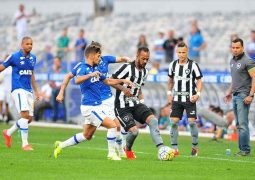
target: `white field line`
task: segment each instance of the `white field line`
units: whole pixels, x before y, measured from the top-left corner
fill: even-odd
[[[64,124],[57,123],[39,122],[33,122],[29,125],[37,127],[61,128],[72,129],[82,129],[82,125]],[[211,138],[215,135],[212,133],[200,133],[199,131],[199,137],[206,137]],[[147,128],[143,129],[139,129],[139,133],[142,133],[149,134],[149,129]],[[190,132],[185,132],[181,131],[180,130],[179,135],[184,136],[190,136]],[[160,133],[165,135],[169,135],[170,134],[170,130],[161,130]],[[107,129],[103,127],[101,127],[97,129],[99,130],[106,131]],[[255,141],[255,137],[253,136],[249,138],[251,141]],[[11,122],[14,123],[14,122],[15,121]]]
[[[237,160],[230,159],[224,158],[210,157],[200,156],[194,157],[183,155],[178,155],[181,157],[188,158],[192,158],[205,159],[210,160],[225,161],[239,163],[255,164],[255,162],[253,161]],[[108,151],[108,149],[104,148],[97,148],[76,146],[72,146],[71,148],[88,149],[93,150],[104,151]],[[143,152],[139,151],[135,151],[135,153],[140,154],[144,154],[151,155],[154,153]],[[33,144],[43,146],[49,146],[49,144],[35,143],[30,143]],[[53,154],[53,150],[52,148],[52,152]],[[244,158],[246,158],[245,156]],[[52,146],[53,148],[53,145]]]

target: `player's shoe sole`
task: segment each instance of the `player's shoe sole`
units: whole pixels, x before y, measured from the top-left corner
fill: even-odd
[[[122,159],[115,153],[111,154],[108,154],[107,159],[112,160],[117,160],[117,161]]]
[[[54,157],[56,160],[61,153],[62,152],[62,148],[59,146],[61,142],[60,141],[56,141],[54,145],[55,146],[54,153]]]
[[[27,145],[23,147],[22,148],[23,151],[33,151],[34,150],[30,144]]]
[[[3,135],[5,139],[5,143],[7,147],[7,148],[11,148],[11,136],[9,136],[7,135],[7,131],[5,128],[2,132]]]

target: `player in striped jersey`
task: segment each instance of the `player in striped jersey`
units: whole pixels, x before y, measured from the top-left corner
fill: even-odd
[[[138,129],[136,125],[135,120],[143,124],[147,123],[150,129],[150,133],[153,140],[157,147],[159,148],[163,146],[163,141],[160,134],[158,126],[158,122],[157,118],[153,115],[152,111],[143,103],[144,101],[142,92],[141,88],[145,81],[148,74],[148,71],[145,67],[149,59],[150,53],[148,47],[139,47],[137,53],[136,59],[133,63],[125,64],[118,69],[112,76],[113,78],[118,79],[127,79],[134,83],[137,86],[131,87],[126,86],[128,85],[118,86],[114,87],[119,90],[116,91],[115,106],[115,111],[116,115],[120,121],[121,124],[128,133],[126,139],[126,153],[127,159],[135,159],[136,157],[132,149],[133,144],[135,140],[138,135]]]
[[[167,96],[168,94],[168,102],[172,107],[171,119],[173,123],[171,128],[171,132],[170,132],[172,148],[175,149],[175,155],[179,154],[177,138],[178,138],[178,123],[182,116],[185,109],[187,114],[191,133],[192,139],[192,149],[191,156],[197,156],[198,152],[198,147],[197,149],[198,141],[198,130],[196,124],[197,115],[196,110],[196,101],[199,99],[202,88],[202,74],[198,65],[195,61],[188,59],[188,46],[184,43],[180,43],[177,47],[178,60],[171,62],[169,68],[169,78]]]

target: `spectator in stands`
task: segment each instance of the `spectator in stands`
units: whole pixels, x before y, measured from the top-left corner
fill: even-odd
[[[191,32],[189,42],[189,58],[197,62],[198,63],[200,63],[200,52],[206,48],[206,42],[205,42],[200,30],[197,25],[198,24],[193,22],[191,26]]]
[[[51,89],[50,84],[49,82],[47,83],[42,86],[40,91],[39,94],[40,101],[36,101],[35,104],[34,112],[35,121],[38,121],[43,118],[44,111],[47,109],[52,109],[51,101],[52,91],[52,87]]]
[[[54,80],[50,81],[50,85],[52,89],[52,97],[53,115],[53,120],[55,123],[58,119],[60,110],[59,106],[63,105],[62,106],[63,112],[63,120],[66,124],[67,120],[66,118],[66,114],[65,97],[61,104],[56,101],[56,98],[60,90],[62,81],[61,79],[59,80]],[[62,73],[66,73],[61,68],[61,61],[59,57],[55,57],[54,60],[53,68],[52,73],[55,77],[59,74]]]
[[[28,24],[29,18],[33,16],[34,14],[29,15],[25,13],[25,7],[22,3],[21,5],[20,3],[18,11],[15,13],[14,18],[15,20],[14,24],[16,25],[17,37],[18,40],[21,40],[23,37],[28,35]]]
[[[151,74],[157,74],[159,70],[160,66],[160,62],[161,64],[162,62],[165,57],[165,53],[163,48],[164,40],[165,42],[164,36],[164,32],[162,31],[161,30],[158,34],[158,40],[157,38],[154,42],[153,52],[154,50],[154,55],[152,65],[153,66],[152,69],[148,72]]]
[[[83,29],[82,28],[79,32],[78,38],[75,43],[75,61],[79,61],[78,62],[83,60],[84,58],[84,52],[86,47],[88,43],[86,38],[84,37],[85,35],[85,30]]]
[[[177,50],[177,46],[179,44],[184,42],[184,41],[183,37],[178,37],[177,41],[177,45],[176,45],[174,51],[174,55],[173,60],[177,60],[178,58],[176,48]]]
[[[11,83],[12,73],[12,69],[13,68],[9,67],[8,68],[4,70],[4,71],[0,73],[0,121],[7,122],[8,124],[9,118],[8,120],[9,114],[9,105],[12,99],[11,98]],[[6,55],[4,59],[7,59],[8,57],[8,55]],[[1,61],[0,64],[2,63]]]
[[[64,28],[62,32],[62,35],[58,38],[57,43],[57,56],[62,60],[66,60],[67,56],[67,54],[69,51],[69,40],[70,42],[68,35],[68,28]]]
[[[251,41],[247,44],[246,49],[247,54],[251,59],[255,60],[255,30],[252,30],[251,33]]]
[[[170,106],[165,106],[160,109],[159,125],[159,129],[161,130],[170,129],[171,125],[170,116]]]
[[[42,59],[44,66],[45,69],[48,69],[52,66],[54,57],[51,51],[51,47],[50,45],[46,45],[43,52],[42,53]]]
[[[165,51],[165,62],[168,63],[172,62],[174,59],[174,53],[176,52],[174,52],[176,44],[177,44],[177,39],[175,39],[174,34],[174,30],[169,30],[168,33],[168,39],[166,40],[165,41],[163,45],[163,47]]]
[[[148,47],[148,42],[147,44],[146,36],[143,34],[142,33],[139,37],[139,42],[138,40],[137,48],[142,47]]]

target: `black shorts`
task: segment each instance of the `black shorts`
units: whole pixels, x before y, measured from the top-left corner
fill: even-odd
[[[143,104],[138,104],[133,107],[119,108],[115,108],[115,114],[116,116],[119,120],[122,127],[127,131],[131,128],[135,126],[136,126],[135,120],[142,124],[144,124],[146,121],[147,117],[153,114],[150,108]]]
[[[173,101],[172,107],[172,111],[170,117],[177,117],[181,119],[182,118],[184,109],[186,110],[187,117],[189,118],[193,118],[197,119],[196,104],[197,103],[193,103],[189,101],[190,102],[181,102]]]

